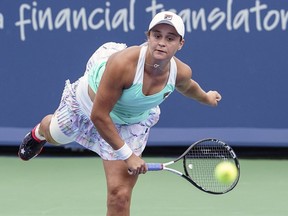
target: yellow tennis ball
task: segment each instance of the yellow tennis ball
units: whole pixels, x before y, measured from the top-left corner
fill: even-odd
[[[229,184],[235,181],[238,175],[238,172],[236,167],[233,163],[226,161],[222,162],[221,162],[216,166],[215,171],[215,176],[218,181],[225,184]]]

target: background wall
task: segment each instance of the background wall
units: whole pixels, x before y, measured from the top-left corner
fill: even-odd
[[[0,0],[0,92],[1,96],[0,109],[0,145],[18,145],[26,133],[45,115],[54,111],[57,108],[66,78],[75,81],[84,71],[87,60],[97,47],[108,41],[125,42],[129,46],[143,43],[145,39],[145,32],[154,14],[162,10],[172,10],[182,16],[186,26],[185,47],[176,55],[193,68],[193,77],[206,90],[218,90],[224,98],[216,109],[204,106],[174,93],[162,106],[162,116],[160,122],[152,132],[150,140],[150,145],[184,145],[205,137],[216,137],[236,145],[259,146],[288,146],[288,103],[287,99],[288,63],[288,1],[256,0],[205,0],[175,1],[153,0],[149,1],[135,0],[110,1],[94,0],[60,0],[19,1]]]

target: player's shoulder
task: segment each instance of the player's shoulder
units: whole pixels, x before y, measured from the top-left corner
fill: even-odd
[[[138,59],[141,47],[139,46],[130,46],[132,47],[127,47],[127,48],[121,51],[116,53],[115,56],[117,56],[117,58],[119,58],[123,60],[128,59],[128,60],[137,59]],[[125,59],[124,58],[125,56]]]
[[[114,54],[109,58],[110,62],[113,62],[118,65],[118,64],[124,67],[126,66],[133,65],[133,63],[135,63],[137,64],[141,47],[137,46],[130,46],[132,47],[127,47],[127,48],[118,52]]]
[[[131,47],[129,47],[114,54],[109,58],[107,63],[106,65],[106,69],[108,75],[111,76],[111,79],[116,79],[120,82],[122,82],[125,88],[129,88],[133,82],[138,61],[140,50],[142,48],[135,46]]]

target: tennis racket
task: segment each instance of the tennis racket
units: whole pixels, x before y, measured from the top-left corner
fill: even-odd
[[[148,171],[159,171],[164,170],[169,171],[182,177],[202,191],[212,194],[223,194],[228,192],[232,190],[237,184],[239,180],[240,174],[240,165],[236,155],[231,147],[221,141],[217,139],[210,138],[198,141],[194,143],[179,157],[176,160],[165,163],[147,163]],[[237,171],[237,177],[232,183],[226,184],[219,182],[215,177],[215,168],[219,163],[224,161],[228,161],[236,165]],[[182,159],[183,165],[183,171],[181,172],[168,166],[181,161]]]

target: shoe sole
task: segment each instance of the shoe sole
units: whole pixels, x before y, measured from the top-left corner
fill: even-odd
[[[38,153],[36,155],[29,159],[22,158],[21,155],[21,154],[20,150],[21,152],[20,148],[18,152],[18,156],[21,160],[25,161],[28,161],[38,156],[41,152],[44,146],[42,146],[42,147]]]

